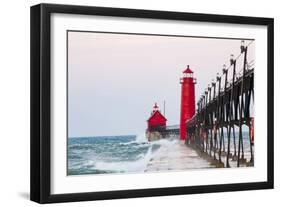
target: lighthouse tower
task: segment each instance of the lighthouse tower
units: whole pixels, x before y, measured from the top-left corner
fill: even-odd
[[[192,118],[195,113],[195,89],[196,79],[193,78],[193,71],[189,68],[189,64],[186,69],[183,72],[183,76],[180,80],[181,88],[181,102],[180,121],[180,139],[185,141],[186,137],[186,121]]]

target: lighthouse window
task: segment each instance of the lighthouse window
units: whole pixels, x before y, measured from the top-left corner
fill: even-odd
[[[186,73],[184,76],[184,77],[191,78],[193,77],[193,74],[191,73]]]

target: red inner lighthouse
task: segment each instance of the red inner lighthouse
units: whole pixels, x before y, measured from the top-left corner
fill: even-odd
[[[153,108],[153,112],[152,110],[150,118],[147,120],[148,126],[148,131],[153,131],[159,129],[164,129],[166,128],[166,124],[167,120],[165,116],[161,113],[158,106],[157,107],[157,103],[156,102]]]
[[[195,113],[195,87],[196,81],[193,77],[193,71],[189,68],[189,64],[186,69],[186,70],[183,71],[183,78],[180,79],[181,87],[181,103],[180,122],[180,139],[185,141],[186,137],[186,121],[187,121],[193,117]]]

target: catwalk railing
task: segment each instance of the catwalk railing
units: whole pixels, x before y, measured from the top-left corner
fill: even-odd
[[[248,61],[248,55],[249,47],[253,42],[244,47],[244,41],[242,41],[240,55],[235,59],[231,54],[230,63],[228,68],[224,64],[221,76],[217,74],[216,80],[213,80],[198,101],[196,114],[191,119],[186,122],[187,134],[187,144],[191,145],[204,154],[209,159],[218,166],[222,167],[243,166],[253,166],[254,162],[254,87],[254,61]],[[238,61],[241,62],[240,72],[238,72]]]

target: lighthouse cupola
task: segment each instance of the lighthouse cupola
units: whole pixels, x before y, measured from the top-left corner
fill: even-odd
[[[189,67],[189,65],[187,65],[187,67],[183,72],[183,77],[186,78],[193,78],[193,72]]]
[[[153,109],[152,113],[153,113],[159,110],[159,108],[156,102],[154,106],[153,105]]]
[[[190,68],[188,64],[187,67],[183,72],[183,76],[180,80],[181,88],[181,102],[180,121],[180,139],[185,140],[186,138],[186,122],[194,116],[195,112],[195,88],[196,80],[193,76],[193,72]]]

